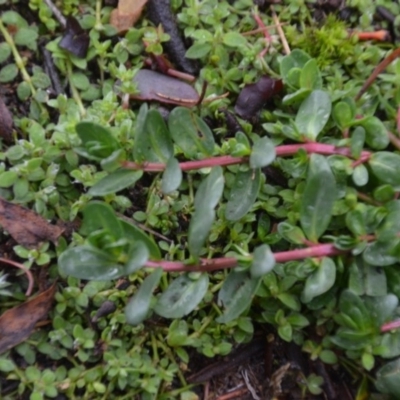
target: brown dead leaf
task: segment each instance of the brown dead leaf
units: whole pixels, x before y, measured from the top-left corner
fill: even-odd
[[[34,298],[20,305],[6,311],[0,317],[0,354],[22,342],[29,337],[37,322],[45,317],[50,309],[54,295],[56,291],[56,282],[51,287]]]
[[[162,103],[173,104],[189,107],[195,106],[199,100],[199,95],[193,87],[187,83],[180,80],[154,71],[144,69],[139,71],[134,77],[134,81],[137,85],[139,93],[130,98],[146,101],[158,101]]]
[[[0,98],[0,137],[2,137],[5,141],[9,142],[12,138],[12,133],[13,123],[12,116],[6,105],[1,97]]]
[[[37,246],[40,242],[49,240],[55,243],[57,242],[59,236],[63,233],[63,229],[58,226],[50,224],[42,217],[30,210],[16,204],[11,203],[1,198],[0,199],[0,225],[20,244],[27,247]]]
[[[110,24],[116,28],[118,33],[123,33],[130,29],[140,17],[142,13],[143,8],[147,2],[147,0],[119,0],[118,7],[111,12],[110,19]]]

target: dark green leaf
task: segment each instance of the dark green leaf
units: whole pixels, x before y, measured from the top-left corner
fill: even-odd
[[[379,267],[371,266],[365,262],[361,257],[357,257],[354,262],[351,263],[349,267],[349,289],[358,295],[379,296],[387,295],[387,285],[386,276],[383,270]]]
[[[281,222],[278,226],[278,232],[283,238],[291,243],[296,244],[304,244],[306,238],[305,238],[304,234],[300,228],[292,225],[290,223],[286,222]]]
[[[192,111],[187,108],[181,107],[176,107],[170,114],[168,122],[171,137],[174,141],[183,151],[186,157],[191,158],[197,158],[198,153],[203,154],[207,156],[211,156],[213,152],[215,143],[213,135],[210,129],[206,123]]]
[[[148,110],[145,108],[141,108],[138,117],[135,134],[134,153],[134,157],[135,161],[140,162],[146,161],[151,162],[162,162],[166,163],[169,158],[173,155],[173,146],[168,129],[161,114],[156,110]]]
[[[189,226],[188,239],[188,244],[189,250],[192,256],[198,257],[201,251],[211,229],[213,223],[215,219],[215,213],[214,209],[205,208],[200,210],[196,210],[192,216]]]
[[[376,176],[380,181],[396,186],[400,185],[400,155],[392,152],[376,152],[370,157],[369,161],[369,165]]]
[[[86,246],[81,246],[69,249],[62,253],[58,261],[58,265],[61,272],[66,275],[88,280],[110,280],[118,278],[125,275],[124,266],[116,262],[108,253],[92,247]]]
[[[315,271],[307,278],[302,295],[302,301],[306,303],[310,302],[314,298],[326,292],[334,285],[336,277],[336,267],[334,261],[330,258],[324,257]]]
[[[375,241],[377,242],[370,243],[367,247],[363,253],[363,257],[366,262],[374,266],[381,267],[392,265],[398,262],[398,258],[394,257],[390,253],[392,246],[396,243],[386,242],[381,242]]]
[[[231,221],[235,221],[240,219],[245,216],[255,202],[259,191],[261,178],[260,169],[250,170],[244,171],[240,171],[236,173],[235,180],[230,192],[228,202],[225,211],[225,218]]]
[[[218,304],[225,308],[224,313],[215,320],[219,323],[227,323],[237,318],[249,307],[256,292],[260,284],[261,280],[260,278],[254,279],[250,278],[246,272],[235,272],[233,269],[225,281],[218,295]]]
[[[115,239],[119,239],[123,237],[124,233],[123,228],[120,221],[116,216],[114,211],[111,206],[103,202],[97,201],[93,201],[88,203],[83,210],[83,217],[84,215],[83,223],[81,229],[81,233],[87,235],[99,229],[106,229]]]
[[[10,82],[14,80],[18,74],[18,68],[15,63],[11,63],[1,68],[0,73],[0,83],[5,83]]]
[[[132,186],[142,177],[144,171],[138,170],[131,170],[120,168],[103,178],[92,187],[89,189],[88,194],[94,196],[104,196],[109,194],[113,194],[117,192]]]
[[[272,141],[267,137],[263,137],[256,140],[253,146],[249,162],[250,166],[252,169],[265,167],[270,164],[274,161],[276,156],[275,147]]]
[[[311,154],[305,188],[302,198],[300,214],[300,220],[302,228],[309,240],[316,242],[320,236],[324,233],[329,224],[332,215],[333,207],[337,194],[335,179],[327,161],[323,156],[316,154]]]
[[[329,94],[321,90],[314,90],[302,103],[296,116],[295,124],[299,132],[305,135],[308,139],[315,140],[326,124],[329,118],[331,111],[331,102]]]
[[[258,278],[263,276],[274,268],[276,262],[273,253],[268,245],[264,244],[265,245],[258,246],[255,250],[253,254],[253,258],[250,270],[251,276],[253,278]]]
[[[163,193],[167,194],[174,191],[178,189],[181,183],[182,179],[182,171],[180,167],[177,158],[171,157],[168,161],[162,177],[162,184],[161,188]]]
[[[365,141],[371,148],[379,150],[385,149],[389,143],[389,138],[387,130],[381,120],[374,116],[370,116],[361,121],[361,125],[366,131]]]
[[[311,91],[310,89],[300,89],[296,91],[296,92],[285,95],[283,99],[282,98],[282,102],[284,105],[288,105],[297,104],[301,102],[307,97],[310,95]]]
[[[396,357],[400,355],[400,331],[398,330],[392,332],[384,334],[382,337],[381,345],[384,346],[384,350],[379,354],[384,358],[391,358]]]
[[[125,314],[127,323],[131,325],[137,325],[143,321],[147,316],[149,312],[154,289],[156,288],[160,280],[163,273],[162,268],[157,268],[143,282],[135,294],[130,300],[127,305],[125,309]]]
[[[165,318],[181,318],[194,310],[203,298],[207,291],[209,280],[207,273],[203,273],[197,279],[193,279],[186,274],[179,277],[172,282],[164,293],[160,296],[154,309],[157,314]]]
[[[390,394],[396,398],[400,398],[400,358],[395,360],[387,363],[378,370],[376,374],[376,380],[375,384],[378,390],[384,393]]]
[[[147,246],[143,242],[137,241],[132,244],[130,250],[129,255],[124,267],[124,271],[127,275],[131,274],[145,265],[148,260],[149,256],[149,251]]]
[[[124,238],[125,238],[129,241],[135,242],[138,241],[143,242],[147,247],[149,251],[151,259],[157,260],[161,259],[161,255],[160,250],[154,240],[141,230],[141,229],[134,225],[122,220],[120,220],[123,230],[124,234]]]
[[[100,159],[108,157],[116,150],[120,148],[118,141],[114,137],[109,130],[98,124],[91,122],[79,122],[75,128],[77,133],[80,138],[85,149],[88,155],[96,159]]]

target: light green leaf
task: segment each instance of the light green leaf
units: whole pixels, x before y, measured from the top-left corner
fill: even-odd
[[[295,119],[295,124],[299,132],[311,140],[315,140],[326,124],[330,116],[331,110],[331,102],[329,94],[321,90],[315,90],[302,102]]]
[[[316,59],[311,59],[305,64],[301,71],[300,78],[300,87],[304,89],[314,90],[322,88],[322,78],[318,66]]]
[[[177,158],[171,157],[168,161],[162,177],[162,183],[161,188],[163,193],[167,194],[174,191],[178,189],[181,183],[182,179],[182,171],[180,167]]]
[[[303,193],[300,211],[300,220],[301,226],[308,239],[316,243],[319,237],[323,234],[328,226],[331,219],[333,208],[337,193],[335,178],[325,157],[317,154],[311,154],[306,181],[306,185]]]
[[[130,300],[127,305],[125,309],[125,314],[127,323],[131,325],[137,325],[143,321],[147,316],[149,312],[154,289],[156,288],[160,280],[163,273],[162,268],[157,268],[144,280],[135,294]]]
[[[270,164],[274,161],[276,156],[275,147],[273,143],[269,138],[265,136],[256,140],[252,148],[252,151],[250,157],[249,164],[252,169],[264,167]]]
[[[246,215],[256,200],[259,190],[261,178],[260,169],[250,170],[244,171],[240,171],[236,173],[235,180],[230,192],[228,202],[225,211],[225,217],[232,222],[240,219]]]
[[[225,281],[218,295],[218,304],[225,308],[224,313],[215,320],[219,323],[227,323],[239,317],[251,304],[253,298],[261,282],[261,278],[251,279],[246,272],[236,272],[233,270]]]
[[[265,244],[257,247],[253,254],[253,258],[250,270],[251,276],[253,278],[258,278],[263,276],[274,268],[276,262],[273,254],[269,246]]]
[[[132,244],[130,251],[128,259],[125,264],[124,268],[124,272],[128,275],[143,267],[148,260],[149,256],[149,251],[146,245],[143,242],[137,241]]]
[[[214,209],[218,203],[222,195],[224,184],[223,169],[219,166],[213,168],[207,178],[202,181],[197,190],[194,201],[195,209],[198,210],[206,208]]]
[[[376,176],[381,182],[387,183],[396,186],[400,185],[400,155],[396,153],[390,152],[377,152],[373,153],[369,160],[369,165]]]
[[[230,32],[224,34],[222,39],[224,44],[231,47],[243,47],[247,46],[247,41],[245,37],[239,33],[234,31],[230,31]]]
[[[132,186],[142,177],[144,171],[138,170],[131,170],[120,168],[103,178],[92,187],[89,189],[88,194],[92,196],[105,196],[109,194],[113,194],[117,192]]]
[[[316,297],[327,292],[330,288],[334,285],[336,277],[336,267],[334,261],[330,258],[324,257],[321,262],[316,271],[315,271],[307,278],[302,295],[302,300],[305,304],[309,302]]]
[[[213,152],[215,143],[213,135],[207,124],[190,109],[182,107],[176,107],[170,114],[168,122],[169,131],[173,140],[183,151],[186,157],[191,158],[197,158],[199,152],[207,156],[211,156]]]
[[[179,277],[172,282],[164,293],[160,296],[154,309],[157,314],[163,317],[172,319],[177,318],[181,318],[194,310],[203,298],[207,291],[209,280],[207,273],[202,273],[197,279],[193,279],[186,274]]]

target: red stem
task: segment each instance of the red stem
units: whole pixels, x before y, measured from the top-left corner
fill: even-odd
[[[209,259],[202,259],[201,263],[197,265],[192,265],[190,266],[182,262],[164,261],[148,261],[145,266],[153,268],[161,267],[165,271],[171,272],[186,271],[199,271],[203,272],[224,269],[233,268],[238,265],[238,260],[233,257],[221,257],[223,258]],[[295,260],[299,260],[307,258],[312,258],[344,254],[344,252],[334,247],[334,244],[320,244],[312,247],[305,248],[282,252],[274,253],[274,258],[277,263],[282,263]]]
[[[301,149],[305,150],[308,153],[316,153],[326,155],[331,155],[336,154],[351,157],[351,152],[349,148],[343,147],[337,147],[333,145],[311,142],[313,143],[298,144],[277,146],[275,149],[276,155],[282,157],[294,155]],[[196,161],[192,161],[182,162],[179,164],[182,171],[195,170],[197,169],[213,167],[218,165],[223,166],[238,164],[248,162],[248,157],[218,156]],[[141,164],[133,162],[126,161],[122,164],[124,168],[131,169],[141,169],[150,172],[157,172],[165,170],[165,164],[161,163],[146,163]],[[360,158],[361,162],[367,162],[372,153],[366,151],[362,151]]]
[[[395,320],[397,321],[393,321],[383,324],[380,329],[382,333],[387,332],[394,329],[400,328],[400,320]]]

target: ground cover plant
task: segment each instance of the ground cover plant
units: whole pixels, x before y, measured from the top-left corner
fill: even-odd
[[[400,337],[399,326],[400,199],[400,51],[396,46],[400,8],[396,2],[360,0],[343,2],[186,0],[137,2],[63,1],[29,0],[29,10],[23,2],[2,0],[0,21],[1,145],[0,159],[1,295],[0,338],[1,398],[164,399],[218,398],[235,385],[217,380],[247,360],[254,376],[252,381],[244,370],[236,398],[400,398]],[[257,353],[265,354],[265,360],[255,362]]]

